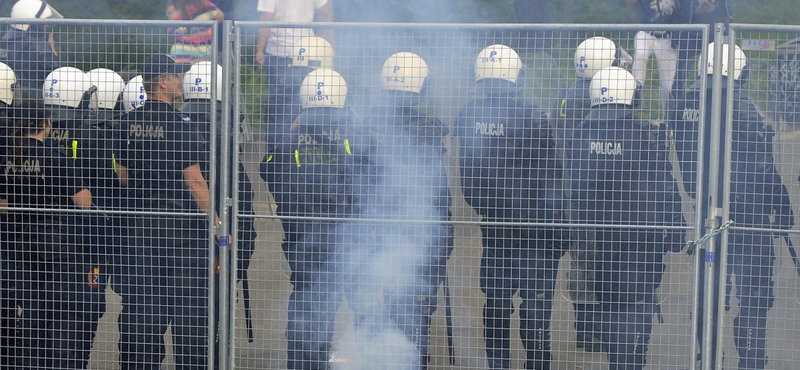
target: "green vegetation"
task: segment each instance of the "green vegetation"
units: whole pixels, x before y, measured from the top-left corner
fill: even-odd
[[[351,2],[360,10],[358,14],[368,14],[373,21],[412,22],[510,23],[516,21],[512,0],[333,0],[345,3]],[[119,19],[165,19],[165,1],[141,0],[51,0],[50,3],[67,18]],[[623,0],[590,1],[582,0],[551,0],[547,7],[554,18],[555,23],[635,23],[635,16],[632,7]],[[794,0],[730,0],[736,22],[743,23],[774,24],[796,24],[800,18],[800,9]],[[255,0],[241,0],[236,2],[244,9],[237,10],[237,14],[252,14],[255,7]],[[0,14],[8,15],[15,0],[5,0],[0,5]],[[422,11],[435,5],[437,11]],[[368,22],[371,19],[353,19]]]

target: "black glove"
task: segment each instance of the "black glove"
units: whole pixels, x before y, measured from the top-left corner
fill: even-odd
[[[677,253],[682,251],[686,247],[685,234],[685,230],[665,230],[664,244],[667,251]]]

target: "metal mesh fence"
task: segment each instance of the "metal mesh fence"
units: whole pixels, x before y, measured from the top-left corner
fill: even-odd
[[[793,367],[797,260],[793,245],[794,151],[797,32],[794,28],[736,25],[707,33],[704,26],[315,24],[319,38],[297,39],[282,56],[264,54],[256,46],[261,22],[226,23],[222,34],[209,22],[133,22],[66,20],[35,22],[24,32],[5,19],[0,58],[15,72],[14,101],[4,98],[3,170],[2,327],[3,368],[283,368],[545,368],[562,369],[735,367],[747,369]],[[187,65],[149,57],[161,53],[200,58]],[[726,51],[738,44],[748,61]],[[51,53],[47,33],[52,31],[58,56]],[[296,30],[310,24],[274,24]],[[714,53],[704,47],[716,39]]]
[[[2,47],[4,102],[3,113],[3,199],[7,201],[3,217],[2,275],[3,279],[3,368],[104,368],[159,367],[164,361],[180,368],[206,368],[210,338],[214,338],[213,306],[214,256],[211,212],[217,207],[211,194],[218,193],[213,179],[217,170],[211,166],[217,134],[211,123],[215,116],[209,77],[203,76],[208,112],[198,109],[197,92],[186,86],[187,96],[180,94],[188,64],[177,64],[165,54],[187,34],[189,26],[203,29],[198,22],[171,23],[77,22],[16,24],[5,20]],[[214,57],[213,23],[206,22],[209,61]]]
[[[596,122],[581,126],[582,119],[592,110],[588,85],[593,72],[576,72],[576,65],[592,63],[630,67],[637,28],[548,27],[541,40],[521,40],[519,26],[475,27],[436,25],[336,25],[332,63],[318,54],[318,66],[312,69],[312,47],[294,47],[292,58],[266,58],[265,70],[277,77],[263,106],[250,109],[262,113],[268,159],[262,166],[280,220],[266,219],[275,247],[268,252],[257,249],[253,259],[270,267],[251,267],[248,273],[261,275],[261,284],[278,284],[286,290],[266,301],[254,298],[251,307],[267,306],[268,314],[253,311],[254,343],[244,341],[244,322],[238,321],[236,359],[238,367],[312,367],[322,362],[337,368],[379,367],[484,368],[602,368],[608,364],[645,363],[645,347],[649,344],[646,363],[656,366],[688,367],[692,362],[693,255],[665,252],[680,249],[689,226],[692,200],[680,197],[671,161],[671,135],[665,121],[667,102],[652,67],[645,68],[634,111],[613,113],[598,104]],[[576,49],[584,40],[602,36],[609,38],[610,50],[601,43],[584,45],[584,59],[575,59]],[[259,24],[240,24],[240,39],[253,39]],[[256,69],[242,76],[244,80],[258,80],[264,71]],[[331,82],[347,88],[346,103],[341,89],[326,89]],[[336,79],[326,78],[325,66],[337,70]],[[687,70],[683,75],[696,76],[694,57]],[[275,305],[289,309],[276,314]],[[256,58],[245,53],[243,62]]]
[[[723,272],[719,280],[721,302],[716,312],[721,317],[716,336],[725,355],[721,360],[724,367],[757,368],[789,368],[794,360],[793,310],[796,304],[797,259],[792,240],[796,238],[792,200],[796,198],[796,169],[792,158],[795,148],[793,121],[793,42],[798,36],[796,28],[731,25],[727,43],[735,42],[742,49],[748,61],[740,74],[729,68],[728,75],[736,77],[733,92],[723,96],[722,113],[727,127],[726,146],[726,173],[730,173],[728,189],[730,200],[725,205],[722,216],[735,222],[720,248],[725,263],[720,266]],[[734,55],[722,55],[731,58],[740,58]]]

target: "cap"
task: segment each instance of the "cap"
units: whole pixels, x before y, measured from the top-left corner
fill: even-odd
[[[154,54],[145,60],[145,61],[140,67],[142,78],[146,81],[151,80],[162,75],[174,74],[181,75],[185,73],[191,66],[191,64],[185,63],[176,63],[172,58],[165,54]]]

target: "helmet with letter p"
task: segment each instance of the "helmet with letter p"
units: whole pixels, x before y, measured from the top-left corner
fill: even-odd
[[[122,101],[125,112],[129,112],[144,106],[147,99],[147,94],[145,91],[143,84],[143,77],[139,75],[130,80],[125,86],[122,93]]]
[[[638,84],[632,74],[623,68],[619,67],[607,67],[597,72],[592,78],[590,85],[590,98],[592,107],[609,104],[620,104],[635,107],[638,100],[639,88]]]
[[[619,50],[617,44],[609,38],[598,36],[585,39],[576,49],[574,56],[574,64],[577,77],[591,79],[599,71],[605,68],[619,65]]]
[[[223,70],[220,65],[216,65],[216,83],[212,85],[212,76],[213,64],[209,61],[202,61],[193,65],[183,76],[183,96],[185,100],[196,99],[211,100],[212,96],[212,89],[215,89],[216,98],[217,102],[222,100],[223,88],[222,80],[223,76]]]
[[[381,88],[384,90],[401,91],[421,94],[425,87],[430,71],[426,62],[419,55],[409,52],[400,52],[390,56],[383,64],[381,75]]]
[[[317,69],[306,76],[301,84],[299,94],[301,100],[301,104],[304,109],[309,108],[322,108],[326,107],[343,108],[346,103],[348,88],[345,79],[337,72],[331,69]]]
[[[84,95],[92,88],[90,81],[85,72],[75,67],[59,67],[51,72],[46,78],[43,84],[43,96],[44,104],[54,106],[60,106],[74,108],[79,108],[84,99]]]
[[[291,66],[304,66],[314,68],[334,68],[334,50],[331,44],[324,38],[317,36],[311,36],[309,37],[303,37],[297,40],[292,47],[291,62]]]
[[[496,44],[484,48],[477,56],[474,69],[476,84],[483,85],[490,88],[508,88],[521,87],[524,82],[524,66],[517,52],[508,46],[500,44]]]

